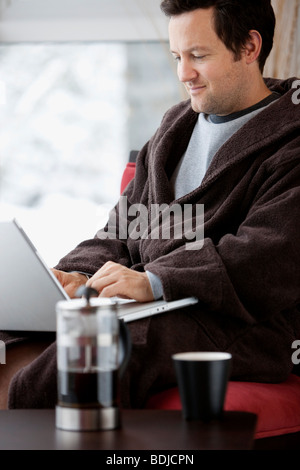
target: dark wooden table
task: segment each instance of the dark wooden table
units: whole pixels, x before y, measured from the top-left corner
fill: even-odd
[[[252,448],[257,416],[249,413],[233,412],[226,412],[222,420],[209,423],[195,422],[188,422],[183,419],[180,411],[160,410],[122,410],[122,424],[120,429],[109,431],[77,432],[58,430],[55,425],[55,410],[0,410],[0,450],[104,450],[108,451],[149,450],[232,450],[248,450]]]

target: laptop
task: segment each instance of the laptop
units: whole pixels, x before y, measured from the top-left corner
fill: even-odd
[[[60,301],[72,301],[68,296],[31,241],[16,219],[8,221],[0,221],[0,330],[17,331],[23,331],[56,332],[56,304]],[[119,317],[128,322],[195,304],[199,301],[193,296],[169,302],[162,300],[144,303],[118,298],[104,298],[90,299],[98,305],[117,304]]]

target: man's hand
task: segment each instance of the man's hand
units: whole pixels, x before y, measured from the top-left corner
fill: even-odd
[[[153,301],[154,299],[150,283],[147,274],[135,271],[114,262],[107,262],[89,279],[86,285],[95,289],[99,292],[99,297],[111,297],[118,296],[133,299],[140,302],[144,302]]]
[[[87,280],[87,278],[85,275],[74,272],[70,273],[57,270],[53,268],[51,270],[58,280],[69,296],[69,297],[74,298],[77,290],[81,285],[86,284]]]

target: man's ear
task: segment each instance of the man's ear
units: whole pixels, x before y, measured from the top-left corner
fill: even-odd
[[[256,61],[259,57],[261,51],[262,45],[262,38],[259,32],[255,30],[251,30],[249,33],[249,38],[245,44],[242,53],[245,59],[247,64],[250,64]]]

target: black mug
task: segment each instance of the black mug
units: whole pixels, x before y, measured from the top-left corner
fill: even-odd
[[[183,417],[187,420],[197,420],[208,421],[222,417],[230,370],[232,356],[228,353],[214,352],[190,352],[186,353],[179,353],[172,356],[176,374],[182,407]]]

